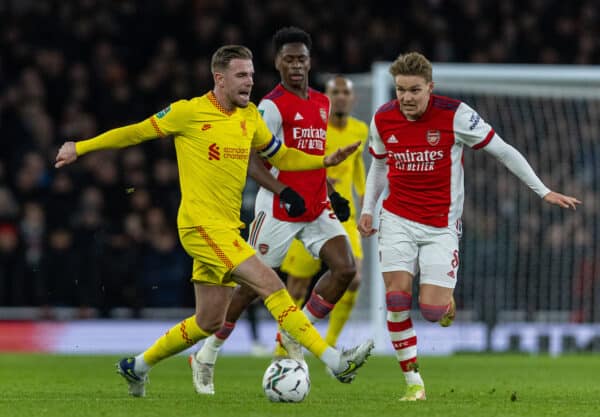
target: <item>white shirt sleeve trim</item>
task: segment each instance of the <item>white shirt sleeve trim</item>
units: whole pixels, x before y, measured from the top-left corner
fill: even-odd
[[[280,112],[276,104],[271,100],[267,99],[263,99],[259,104],[258,109],[261,115],[267,126],[272,133],[279,138],[284,139],[283,135],[282,122],[282,117]]]

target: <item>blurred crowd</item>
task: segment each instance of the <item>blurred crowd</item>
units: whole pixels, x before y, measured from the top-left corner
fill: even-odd
[[[0,163],[0,306],[76,306],[84,318],[92,307],[106,316],[114,306],[145,307],[193,306],[189,289],[190,261],[179,245],[175,225],[179,194],[177,170],[172,140],[158,140],[118,152],[104,152],[84,157],[77,165],[58,171],[51,166],[58,145],[67,139],[86,139],[106,130],[143,119],[175,100],[202,94],[213,86],[209,65],[211,53],[223,43],[242,43],[255,51],[256,81],[252,99],[256,102],[277,83],[270,38],[282,25],[298,25],[313,35],[313,72],[367,72],[375,60],[391,60],[399,53],[410,49],[422,52],[437,62],[600,64],[599,12],[594,1],[523,0],[517,1],[438,0],[368,3],[351,0],[309,0],[302,2],[242,0],[199,0],[115,1],[103,0],[53,1],[21,0],[0,2],[0,125],[2,136]],[[251,220],[252,189],[245,198],[244,220]]]

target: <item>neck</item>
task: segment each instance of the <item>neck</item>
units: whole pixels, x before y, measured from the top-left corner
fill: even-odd
[[[285,89],[294,94],[304,99],[308,99],[308,87],[307,83],[303,83],[302,86],[296,87],[292,87],[282,80],[281,83]]]
[[[235,106],[228,100],[223,92],[217,88],[213,88],[212,92],[220,106],[225,110],[231,113],[234,109],[235,111]]]
[[[332,113],[330,118],[329,120],[332,125],[338,128],[345,128],[348,122],[348,114],[342,113]]]

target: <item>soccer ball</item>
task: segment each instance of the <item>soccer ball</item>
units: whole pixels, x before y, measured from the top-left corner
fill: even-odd
[[[286,358],[273,361],[266,370],[263,377],[263,389],[268,399],[273,402],[301,402],[306,398],[310,390],[310,382],[307,365],[296,360]]]

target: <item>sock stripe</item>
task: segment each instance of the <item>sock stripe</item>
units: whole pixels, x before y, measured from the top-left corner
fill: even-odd
[[[395,350],[400,350],[414,346],[416,346],[417,339],[416,336],[409,337],[411,338],[400,340],[392,341],[393,346]]]
[[[414,357],[409,359],[400,361],[399,364],[403,372],[408,372],[412,370],[410,366],[412,364],[417,362],[417,361],[416,357]]]
[[[286,317],[291,313],[292,313],[298,310],[298,307],[295,305],[290,305],[277,316],[277,321],[280,326],[281,326]]]
[[[386,293],[386,300],[387,310],[397,312],[399,311],[410,310],[412,303],[412,295],[409,293],[401,291],[391,291]]]
[[[412,370],[412,364],[417,361],[417,338],[410,315],[410,311],[412,304],[412,295],[406,292],[400,291],[391,291],[386,293],[387,317],[387,326],[395,353],[399,364],[408,379],[407,372]]]
[[[388,319],[387,324],[388,330],[391,332],[401,332],[409,329],[412,328],[412,321],[409,317],[408,319],[400,322],[390,321]]]
[[[334,308],[334,304],[330,303],[314,292],[311,295],[311,296],[305,306],[311,314],[320,319],[324,318]]]
[[[414,329],[412,327],[404,331],[398,332],[389,332],[391,341],[392,340],[403,340],[412,337],[415,333],[414,334]]]
[[[234,329],[235,325],[235,322],[224,322],[224,323],[220,329],[214,334],[218,339],[224,340],[228,338]]]
[[[434,322],[440,320],[448,310],[451,304],[445,305],[436,305],[420,303],[419,304],[422,316],[427,320]]]
[[[186,328],[186,324],[183,320],[180,324],[180,330],[181,336],[185,343],[191,346],[192,345],[196,344],[195,343],[189,336]]]

